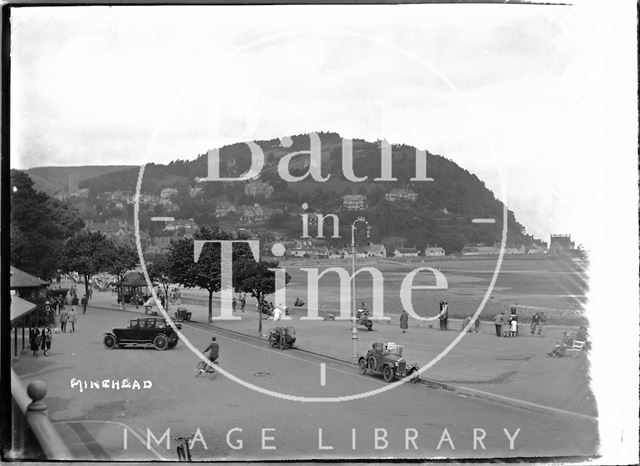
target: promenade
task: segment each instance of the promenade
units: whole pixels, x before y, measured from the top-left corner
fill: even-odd
[[[467,396],[475,396],[528,409],[554,412],[560,415],[573,415],[590,419],[597,415],[596,403],[589,387],[589,365],[587,353],[575,353],[563,358],[552,358],[547,355],[563,331],[574,330],[573,327],[547,326],[544,336],[529,336],[529,324],[521,326],[520,335],[514,338],[496,337],[493,322],[482,322],[480,334],[467,334],[439,360],[421,374],[421,379],[429,385],[457,391]],[[404,347],[404,357],[409,362],[416,362],[422,367],[431,364],[460,334],[461,320],[449,319],[449,331],[441,331],[437,320],[430,322],[417,322],[410,319],[407,333],[400,332],[398,315],[388,314],[389,322],[374,322],[373,330],[369,332],[362,327],[358,328],[357,351],[363,355],[375,341],[393,341]],[[295,347],[299,350],[318,354],[343,361],[351,361],[352,349],[351,321],[301,321],[295,310],[290,320],[283,320],[281,325],[294,326],[297,338]],[[241,320],[227,321],[217,320],[210,324],[214,333],[217,328],[265,340],[274,323],[264,318],[262,335],[258,334],[259,316],[250,300],[244,312],[236,311]],[[191,290],[184,290],[183,295],[190,304],[182,304],[193,314],[192,321],[207,323],[208,310],[205,304],[193,304],[200,301]],[[95,293],[90,307],[113,309],[119,308],[112,293]],[[127,310],[144,314],[144,308],[127,305]],[[219,300],[214,300],[213,310],[214,316],[219,313]],[[170,304],[169,315],[173,316],[177,306]]]

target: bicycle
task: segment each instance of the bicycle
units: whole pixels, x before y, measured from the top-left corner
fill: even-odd
[[[217,370],[213,367],[207,363],[201,360],[197,362],[197,364],[194,371],[195,373],[195,377],[197,377],[204,373],[211,374],[212,378],[213,377],[217,374]],[[216,364],[219,364],[219,361],[215,361]]]

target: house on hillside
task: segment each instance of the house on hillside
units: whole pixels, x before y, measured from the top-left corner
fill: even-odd
[[[357,195],[344,195],[342,201],[342,206],[343,210],[353,211],[364,210],[367,208],[366,197],[365,195],[355,194]]]
[[[397,257],[418,257],[419,253],[418,249],[415,246],[411,248],[406,248],[402,247],[400,248],[396,248],[394,251],[394,256]]]
[[[189,187],[189,190],[188,190],[190,198],[194,198],[200,195],[203,191],[203,187],[201,185],[197,185],[193,187]]]
[[[259,196],[263,196],[266,198],[270,197],[273,193],[274,189],[269,183],[263,182],[259,180],[251,180],[244,186],[244,191],[245,195],[252,197]]]
[[[367,251],[367,255],[370,257],[386,257],[386,249],[384,245],[382,244],[372,244],[368,246]]]
[[[236,213],[237,211],[236,207],[228,201],[224,200],[216,204],[215,214],[216,218],[225,217],[230,214]]]
[[[427,257],[433,257],[444,256],[445,254],[445,250],[441,247],[431,247],[427,246],[424,251],[424,255]]]
[[[161,200],[168,200],[173,196],[177,195],[178,192],[176,188],[170,187],[168,187],[161,190],[160,197]]]
[[[355,257],[358,258],[364,258],[368,257],[368,249],[364,247],[356,247],[355,252]],[[341,250],[342,256],[342,257],[347,258],[351,258],[353,257],[352,250],[349,246],[348,248],[344,248]]]
[[[506,246],[504,252],[505,255],[519,255],[524,254],[526,253],[526,249],[524,245],[519,245],[521,246]]]
[[[403,201],[408,201],[415,202],[417,199],[417,193],[410,189],[406,188],[394,188],[389,192],[385,194],[385,200],[390,202]]]
[[[264,223],[265,219],[264,209],[257,203],[252,206],[242,206],[241,211],[241,216],[240,221],[246,223]]]
[[[168,222],[165,226],[163,230],[170,232],[175,232],[181,229],[184,229],[185,233],[193,234],[197,229],[197,224],[195,223],[193,217],[189,219],[178,219],[174,221]]]

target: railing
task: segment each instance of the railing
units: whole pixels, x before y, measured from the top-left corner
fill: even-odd
[[[56,430],[47,414],[47,406],[42,400],[46,394],[46,384],[41,381],[32,381],[25,390],[20,379],[12,368],[11,375],[12,415],[12,444],[8,456],[17,459],[25,460],[36,459],[67,460],[73,459],[72,454]]]

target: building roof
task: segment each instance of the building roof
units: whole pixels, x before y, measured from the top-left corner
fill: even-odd
[[[37,305],[19,297],[16,295],[11,295],[10,317],[12,322],[27,314],[37,308]]]
[[[12,289],[16,288],[39,287],[46,286],[50,284],[50,283],[27,273],[15,267],[11,266],[10,269],[10,288]]]
[[[368,248],[368,252],[373,253],[378,253],[382,252],[386,250],[385,246],[382,244],[371,244]]]

